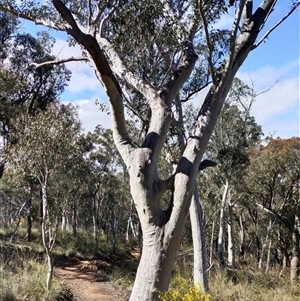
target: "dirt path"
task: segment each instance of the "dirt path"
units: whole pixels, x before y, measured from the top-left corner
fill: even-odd
[[[112,283],[108,281],[108,278],[104,270],[107,263],[99,261],[93,260],[95,261],[79,261],[71,263],[66,263],[65,266],[55,268],[55,273],[62,283],[66,285],[71,291],[76,300],[77,301],[115,301],[124,300],[121,293]]]

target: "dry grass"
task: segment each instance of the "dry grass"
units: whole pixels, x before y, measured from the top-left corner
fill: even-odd
[[[39,301],[56,296],[62,289],[60,285],[56,279],[54,279],[53,285],[50,291],[47,291],[45,286],[46,282],[47,268],[46,264],[40,260],[39,256],[34,258],[31,253],[29,257],[27,252],[23,252],[21,248],[12,244],[1,244],[0,261],[0,300],[9,301],[25,300],[30,301]]]
[[[262,271],[237,271],[234,281],[228,279],[228,277],[219,275],[210,280],[210,285],[211,295],[213,296],[212,301],[293,301],[300,300],[300,283],[295,283],[291,284],[289,279],[279,278],[277,273],[264,274]]]

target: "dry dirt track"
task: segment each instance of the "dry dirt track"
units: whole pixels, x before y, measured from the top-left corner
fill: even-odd
[[[100,273],[102,271],[92,267],[94,266],[83,261],[79,261],[75,263],[68,264],[64,267],[59,267],[55,268],[55,273],[59,280],[68,287],[71,291],[76,301],[117,301],[122,300],[122,295],[114,285],[106,279],[105,274]]]

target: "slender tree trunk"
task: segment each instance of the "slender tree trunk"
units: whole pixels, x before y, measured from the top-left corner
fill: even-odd
[[[213,220],[212,225],[211,237],[210,246],[210,250],[209,261],[210,267],[211,267],[213,263],[213,259],[214,245],[214,236],[215,224],[215,220]],[[210,274],[209,275],[210,277]]]
[[[282,268],[279,274],[279,277],[284,277],[284,274],[287,268],[287,261],[288,255],[286,250],[285,249],[282,253]]]
[[[132,236],[134,240],[134,241],[138,242],[138,227],[136,227],[134,226],[132,216],[129,216],[127,223],[126,237],[126,241],[129,241],[129,232],[131,229]]]
[[[46,286],[47,290],[51,290],[50,289],[52,286],[54,270],[54,265],[52,252],[50,252],[48,256],[47,254],[48,273],[47,274]]]
[[[129,231],[131,230],[132,235],[134,240],[137,242],[138,242],[139,238],[139,227],[138,225],[134,225],[133,220],[133,216],[134,208],[133,201],[131,201],[131,206],[129,216],[127,222],[126,240],[128,241],[129,239]]]
[[[96,200],[96,196],[93,196],[92,203],[92,212],[93,228],[93,236],[96,238],[98,230],[98,227],[97,222],[98,224],[97,217],[97,209]]]
[[[62,232],[65,232],[67,229],[68,220],[67,213],[65,209],[62,210],[61,224],[61,228]]]
[[[114,209],[112,207],[111,212],[111,226],[112,242],[113,254],[117,253],[116,252],[116,246],[117,242],[116,233],[116,221]]]
[[[258,269],[262,269],[263,265],[263,263],[265,255],[265,250],[267,246],[269,239],[270,232],[272,227],[272,222],[270,219],[269,224],[267,228],[267,231],[265,240],[262,246],[261,252],[258,265]]]
[[[31,240],[32,228],[32,185],[29,186],[30,191],[30,195],[27,201],[27,230],[26,237],[28,242],[32,241]]]
[[[193,271],[194,281],[195,285],[200,287],[201,291],[205,294],[209,289],[208,284],[208,280],[206,270],[206,253],[205,238],[203,220],[203,213],[201,205],[197,187],[195,187],[194,195],[193,195],[189,212],[190,212],[192,235],[194,254],[194,273]]]
[[[77,233],[77,203],[74,197],[73,199],[73,206],[72,210],[73,208],[72,224],[72,231],[73,237],[76,237]]]
[[[239,222],[240,228],[239,235],[240,239],[239,250],[239,259],[244,259],[245,253],[245,248],[244,244],[245,238],[244,223],[243,222],[243,214],[241,213],[239,217]]]
[[[14,230],[11,234],[10,241],[10,243],[12,243],[15,237],[15,235],[19,227],[21,219],[21,214],[23,210],[24,207],[26,206],[27,202],[26,200],[22,205],[18,212],[18,213],[15,219],[16,221],[16,225]]]
[[[42,202],[43,206],[42,209],[43,213],[42,220],[42,239],[44,247],[46,252],[48,267],[48,272],[47,276],[46,285],[47,290],[51,289],[52,284],[53,274],[53,260],[51,248],[51,244],[53,244],[50,228],[49,221],[48,201],[47,192],[47,181],[44,182],[46,183],[42,183],[41,187],[42,197]]]
[[[233,218],[232,216],[233,206],[231,202],[229,202],[228,205],[228,217],[227,222],[228,240],[228,266],[230,267],[234,267],[235,263],[235,247],[234,242],[233,223]]]
[[[271,251],[272,244],[272,240],[270,238],[269,240],[269,244],[268,248],[267,257],[266,268],[265,273],[268,274],[270,267]]]
[[[292,282],[296,280],[296,279],[299,275],[299,237],[298,222],[298,218],[296,215],[295,220],[294,231],[292,234],[292,252],[291,267],[290,278]]]
[[[220,212],[220,222],[218,240],[218,257],[219,265],[221,269],[224,269],[226,265],[224,257],[224,241],[225,221],[225,209],[228,192],[229,188],[229,184],[227,180],[224,186],[223,196],[222,198]]]

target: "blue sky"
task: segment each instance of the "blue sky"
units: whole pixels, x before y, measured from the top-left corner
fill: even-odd
[[[250,53],[248,57],[240,69],[237,75],[250,85],[254,84],[254,89],[259,93],[269,88],[278,80],[277,84],[267,92],[257,97],[253,107],[252,113],[255,117],[258,123],[263,126],[263,130],[266,135],[272,134],[276,137],[279,136],[285,138],[293,136],[299,136],[300,129],[299,114],[299,64],[300,56],[299,9],[273,31],[267,40],[256,49]],[[71,81],[65,92],[61,97],[62,101],[75,103],[79,105],[79,114],[84,126],[85,130],[92,130],[99,123],[103,123],[106,127],[110,127],[110,117],[99,111],[94,103],[94,99],[98,99],[103,100],[107,99],[104,91],[101,85],[97,79],[92,68],[83,63],[71,63],[67,65],[73,73]],[[66,35],[63,33],[51,31],[51,34],[55,37],[57,41],[54,48],[54,54],[64,57],[70,56],[79,52],[79,48],[68,48],[65,42]],[[290,0],[279,0],[275,10],[271,15],[262,32],[262,35],[287,12],[291,2]],[[24,21],[23,26],[24,30],[28,30],[33,34],[41,30],[48,30],[44,27],[38,26]],[[232,23],[232,13],[223,18],[219,25],[224,28],[229,27]],[[200,105],[204,96],[204,92],[199,94],[194,103]],[[261,1],[254,1],[254,7]]]
[[[258,97],[254,105],[254,110],[257,121],[262,124],[265,135],[270,133],[276,136],[286,137],[295,136],[299,136],[300,130],[300,123],[299,116],[300,112],[299,103],[300,82],[299,77],[300,43],[299,20],[299,9],[286,20],[277,28],[273,31],[267,40],[251,53],[245,62],[241,67],[239,73],[244,80],[247,73],[258,78],[253,78],[255,81],[255,87],[258,92],[267,89],[274,81],[279,80],[277,84],[268,92]],[[263,33],[279,20],[288,11],[288,5],[291,1],[284,0],[278,2],[278,8],[272,14],[264,29]]]

